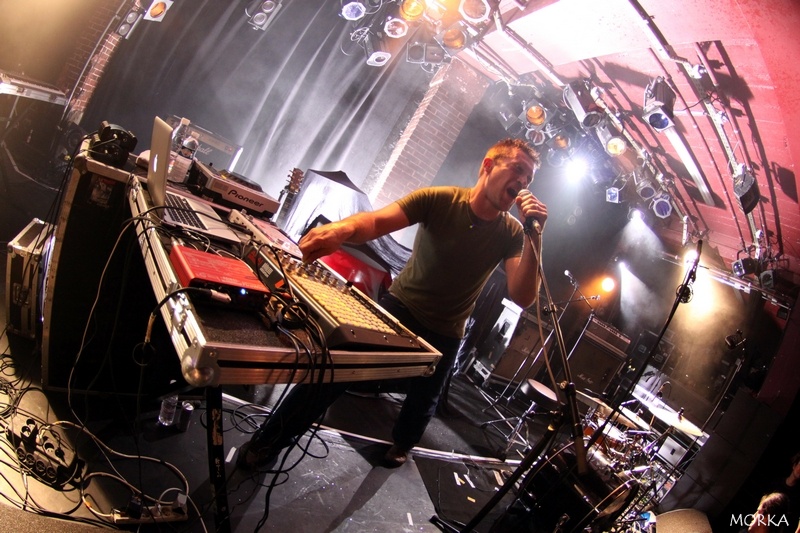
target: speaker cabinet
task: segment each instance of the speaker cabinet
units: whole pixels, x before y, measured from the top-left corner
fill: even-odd
[[[512,381],[516,384],[529,377],[535,377],[544,366],[544,355],[540,353],[543,341],[540,336],[538,321],[533,315],[527,312],[522,312],[513,335],[505,351],[492,372],[492,377],[505,382]],[[543,325],[543,333],[546,339],[551,329],[549,325]]]
[[[156,379],[154,373],[166,372],[180,377],[179,365],[162,322],[156,321],[153,342],[154,352],[143,353],[140,346],[145,336],[149,315],[157,305],[131,225],[126,229],[126,221],[131,215],[127,200],[127,182],[129,174],[90,159],[77,158],[60,206],[51,257],[46,267],[42,340],[42,383],[44,388],[78,391],[136,393],[140,378],[144,384],[142,393],[156,392],[168,378]]]
[[[630,340],[610,325],[603,322],[594,317],[590,317],[589,321],[568,357],[572,378],[578,391],[588,390],[597,394],[601,394],[605,392],[614,378],[618,376],[625,361],[625,351],[630,343]]]

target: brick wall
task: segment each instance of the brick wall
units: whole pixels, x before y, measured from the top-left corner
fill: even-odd
[[[108,63],[122,38],[114,32],[121,19],[136,2],[131,0],[119,0],[115,2],[104,2],[96,6],[87,17],[85,27],[71,57],[64,66],[57,84],[68,96],[72,96],[66,116],[70,122],[79,123],[91,97]]]
[[[440,69],[433,79],[425,96],[403,132],[384,168],[370,192],[370,200],[375,208],[381,207],[418,188],[429,185],[433,180],[476,104],[480,101],[490,81],[459,60],[454,59],[451,63]]]

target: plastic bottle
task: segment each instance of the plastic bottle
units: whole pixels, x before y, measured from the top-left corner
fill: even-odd
[[[181,118],[179,123],[174,129],[172,134],[171,155],[171,159],[167,177],[169,181],[176,183],[183,183],[186,179],[194,157],[194,153],[198,146],[197,140],[191,137],[189,125],[190,125],[190,120],[186,118]]]
[[[178,400],[178,394],[165,397],[162,401],[158,418],[159,424],[166,426],[171,426],[174,422]]]

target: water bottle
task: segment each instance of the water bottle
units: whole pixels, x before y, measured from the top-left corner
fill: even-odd
[[[189,136],[189,130],[190,120],[187,118],[181,118],[179,122],[172,131],[172,139],[171,150],[176,153],[179,153],[185,139],[185,138]]]
[[[165,397],[162,401],[158,418],[159,424],[166,426],[171,426],[174,422],[178,400],[178,394]]]
[[[190,120],[186,118],[181,118],[179,123],[174,129],[172,134],[170,163],[167,178],[170,181],[174,183],[181,183],[185,182],[193,160],[195,151],[198,147],[198,142],[190,135]]]

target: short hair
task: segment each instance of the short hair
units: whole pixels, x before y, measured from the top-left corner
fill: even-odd
[[[506,138],[495,143],[487,152],[486,157],[494,159],[497,157],[510,157],[515,149],[521,151],[533,160],[534,166],[534,170],[538,169],[540,165],[540,157],[538,151],[524,140],[519,138]]]
[[[758,510],[762,516],[768,517],[779,517],[786,516],[790,509],[790,503],[789,498],[785,493],[774,492],[764,495],[760,500]]]

